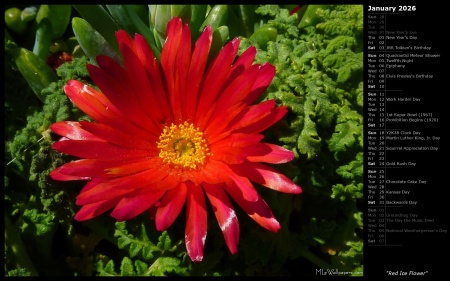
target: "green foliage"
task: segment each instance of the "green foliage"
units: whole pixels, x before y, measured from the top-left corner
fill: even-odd
[[[68,210],[63,213],[57,211],[56,216],[61,219],[68,219],[74,214],[68,209],[72,204],[67,205],[63,203],[68,195],[64,190],[61,183],[53,182],[48,176],[49,172],[67,160],[57,153],[51,148],[52,137],[50,134],[49,126],[55,122],[70,119],[79,119],[83,114],[72,104],[63,91],[63,85],[70,79],[85,79],[88,75],[86,70],[86,58],[76,59],[74,63],[64,65],[59,68],[57,73],[61,78],[58,82],[52,83],[46,89],[42,90],[42,94],[45,98],[44,104],[41,110],[34,110],[27,118],[26,126],[17,132],[12,141],[7,141],[7,152],[11,154],[13,168],[14,172],[24,180],[32,184],[32,193],[35,193],[44,209],[49,210],[60,210],[61,206],[64,210]],[[9,195],[9,189],[5,192]],[[57,208],[54,204],[60,205]],[[14,189],[13,193],[18,192]]]
[[[67,157],[63,157],[51,148],[52,136],[48,127],[55,122],[70,119],[79,119],[83,115],[70,101],[62,90],[64,84],[70,79],[85,79],[89,77],[86,68],[86,58],[75,59],[73,64],[66,63],[57,70],[59,80],[52,83],[40,93],[45,99],[43,105],[39,106],[35,99],[28,99],[22,100],[24,108],[31,105],[27,110],[15,114],[16,121],[22,119],[27,121],[11,123],[13,124],[24,123],[24,127],[16,131],[12,138],[13,129],[8,130],[12,133],[5,144],[6,158],[10,160],[6,168],[5,179],[5,205],[6,215],[14,217],[14,223],[19,230],[25,244],[35,246],[28,246],[28,252],[22,252],[22,256],[26,253],[36,265],[42,265],[41,271],[50,274],[58,274],[49,264],[62,262],[54,259],[51,254],[54,249],[55,234],[60,226],[66,234],[71,233],[74,210],[74,204],[73,199],[77,190],[70,190],[70,185],[52,181],[48,175],[51,170],[67,161]],[[14,92],[8,92],[5,96],[5,103],[13,108],[18,104]],[[6,85],[12,89],[13,85],[9,80]],[[14,69],[10,68],[6,73],[14,73]],[[29,96],[29,92],[23,92]],[[65,268],[58,266],[62,270]],[[19,89],[18,94],[22,93]]]
[[[354,200],[362,198],[363,194],[363,186],[362,182],[363,178],[363,152],[358,152],[355,159],[347,165],[340,166],[336,171],[342,178],[344,184],[339,183],[333,186],[333,191],[332,198],[338,198],[342,201],[348,197],[352,198]]]
[[[270,4],[257,9],[256,13],[268,19],[264,27],[274,27],[279,31],[276,41],[268,41],[267,50],[258,49],[256,60],[260,63],[269,62],[276,67],[277,73],[263,99],[275,99],[279,104],[287,106],[289,110],[284,123],[270,132],[289,149],[296,151],[296,163],[291,163],[298,167],[295,178],[304,190],[302,202],[296,207],[291,207],[289,221],[300,225],[302,231],[300,235],[294,232],[287,231],[280,245],[271,246],[281,250],[288,243],[297,255],[307,259],[319,266],[351,271],[358,269],[362,259],[362,237],[356,234],[357,229],[362,230],[362,222],[357,205],[362,198],[363,186],[363,121],[362,82],[363,78],[362,27],[363,9],[361,5],[332,5],[320,6],[310,5],[311,13],[307,11],[311,24],[300,23],[296,14],[290,16],[287,11],[282,9],[278,11]],[[268,257],[259,252],[254,254],[262,265],[267,267],[272,252],[268,250]],[[240,51],[244,51],[250,44],[244,37]],[[262,247],[262,242],[254,238],[251,243],[257,248]],[[281,212],[280,205],[268,202],[270,206],[275,206],[276,213]],[[318,252],[313,255],[309,249],[321,249],[322,253]],[[279,252],[275,251],[278,259],[287,260]],[[294,253],[287,258],[297,258]],[[290,165],[285,172],[289,175]],[[297,241],[297,247],[290,241]],[[267,243],[263,246],[272,249]]]
[[[154,258],[153,252],[160,249],[154,245],[149,239],[146,232],[145,226],[143,225],[140,227],[141,231],[140,237],[136,237],[132,234],[128,234],[128,232],[126,229],[126,224],[122,222],[123,223],[116,223],[116,230],[114,236],[118,238],[118,247],[121,249],[125,249],[130,253],[130,257],[134,257],[142,252],[142,259],[147,260]]]
[[[186,272],[179,268],[180,261],[178,259],[169,257],[161,257],[157,259],[154,263],[149,266],[148,264],[142,261],[138,260],[132,261],[129,257],[124,257],[121,263],[120,268],[120,273],[115,272],[115,268],[114,261],[110,260],[105,266],[101,260],[97,264],[97,271],[99,272],[99,276],[167,276],[167,272],[174,272],[178,274]]]
[[[363,14],[361,5],[337,5],[332,9],[319,9],[317,12],[317,16],[323,20],[315,26],[319,32],[323,32],[332,36],[347,35],[355,37],[360,40],[362,40],[363,30]]]
[[[117,245],[119,249],[125,250],[128,254],[123,257],[118,273],[116,271],[113,259],[106,262],[106,266],[102,260],[97,261],[97,270],[100,276],[165,276],[173,274],[180,275],[184,275],[188,272],[189,264],[184,265],[183,258],[184,253],[177,248],[183,243],[180,241],[174,245],[166,230],[161,233],[156,244],[152,242],[147,233],[148,229],[148,225],[142,221],[141,224],[127,227],[127,223],[118,221],[115,225],[116,228],[114,234],[117,239]],[[135,229],[137,233],[136,234],[128,232],[128,228]],[[166,255],[176,254],[176,257]]]
[[[30,272],[23,268],[18,268],[20,269],[14,269],[10,271],[7,272],[6,276],[11,277],[11,276],[24,277],[30,276],[31,274]]]
[[[54,218],[50,213],[49,215],[45,214],[40,214],[37,209],[28,209],[24,211],[22,218],[23,222],[21,222],[21,229],[22,233],[39,238],[41,238],[54,230],[55,226],[54,222]]]

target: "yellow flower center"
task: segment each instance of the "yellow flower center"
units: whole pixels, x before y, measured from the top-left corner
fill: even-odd
[[[210,153],[202,132],[197,129],[191,124],[184,122],[183,124],[177,125],[166,126],[159,138],[159,141],[156,146],[160,149],[159,156],[165,163],[173,164],[178,167],[195,169],[203,164],[206,158]]]

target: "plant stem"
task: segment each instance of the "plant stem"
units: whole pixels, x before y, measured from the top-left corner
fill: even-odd
[[[7,244],[10,248],[14,254],[16,258],[16,268],[24,268],[29,271],[31,276],[37,276],[39,275],[35,267],[26,250],[23,242],[21,238],[19,233],[10,220],[9,216],[5,215],[5,240]]]
[[[301,253],[301,257],[302,256],[311,262],[316,265],[320,268],[325,269],[331,269],[331,265],[320,258],[307,249],[302,249]]]

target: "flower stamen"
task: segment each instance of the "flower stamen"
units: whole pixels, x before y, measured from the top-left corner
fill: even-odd
[[[204,164],[206,158],[210,153],[202,132],[195,128],[194,125],[185,121],[183,124],[176,125],[172,124],[170,126],[165,126],[157,144],[157,146],[160,150],[159,157],[165,162],[179,167],[186,168],[195,169]]]

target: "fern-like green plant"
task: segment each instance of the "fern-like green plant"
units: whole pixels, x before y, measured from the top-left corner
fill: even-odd
[[[191,263],[184,259],[185,253],[178,247],[183,244],[181,240],[174,244],[167,231],[162,232],[158,239],[158,242],[155,243],[149,238],[147,226],[142,222],[137,227],[137,233],[130,233],[129,229],[133,227],[127,226],[127,222],[117,222],[115,225],[116,228],[114,234],[117,239],[117,246],[129,254],[123,257],[120,266],[119,271],[116,270],[114,261],[110,260],[105,264],[103,260],[97,261],[97,271],[100,276],[166,276],[171,274],[182,275],[186,275],[191,268]]]

